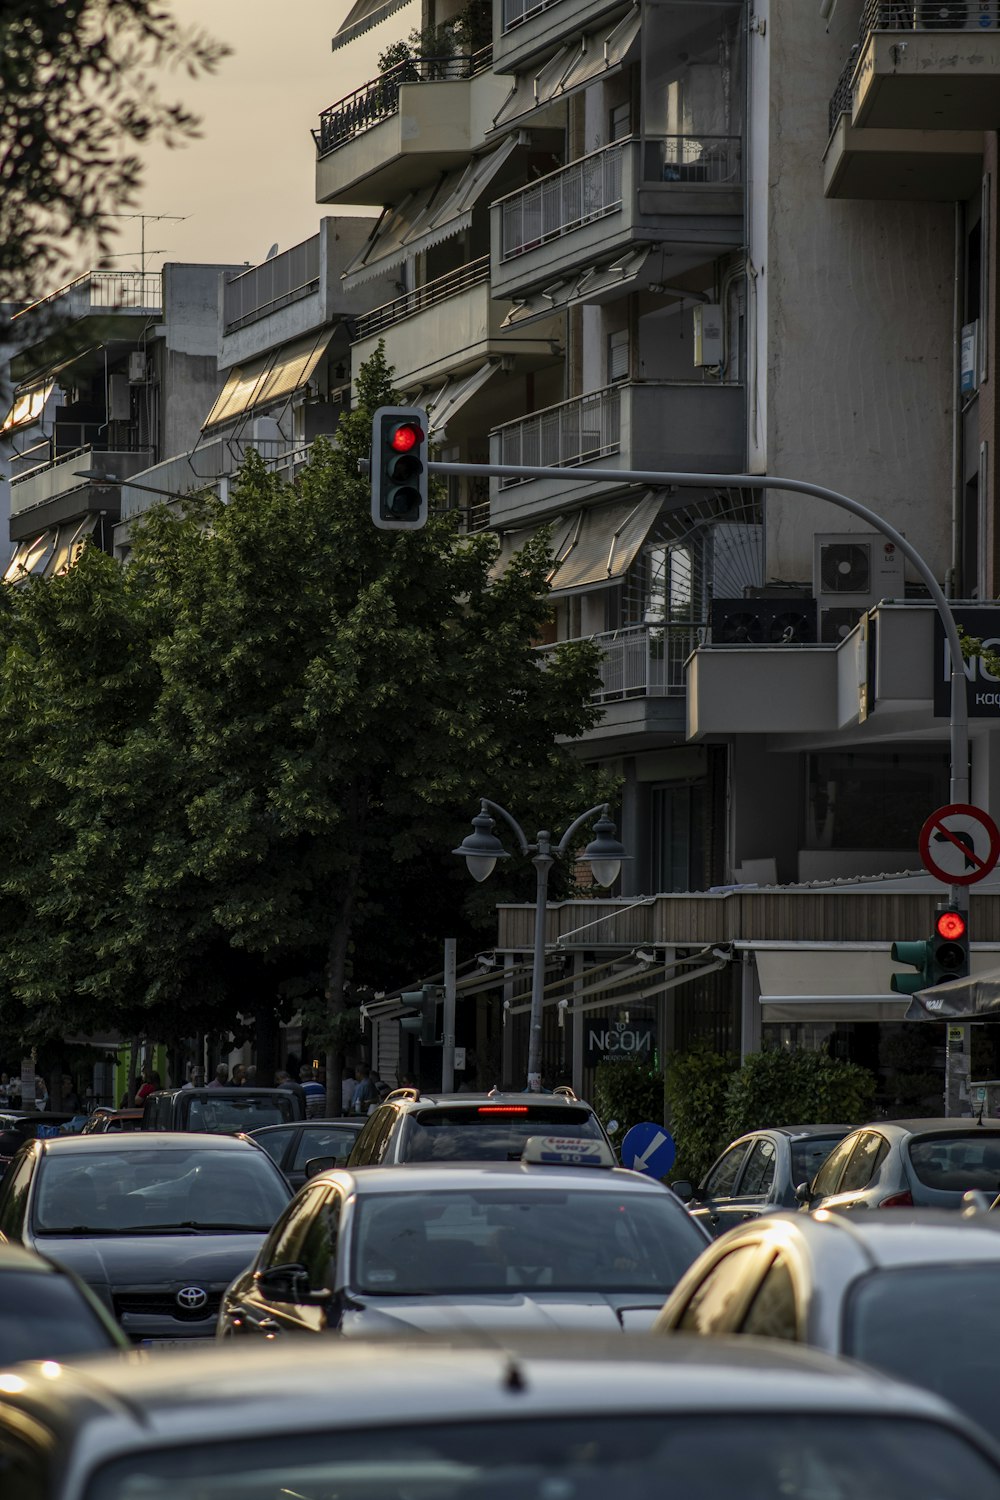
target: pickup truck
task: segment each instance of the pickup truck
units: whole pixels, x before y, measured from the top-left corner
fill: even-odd
[[[305,1118],[302,1098],[292,1090],[276,1088],[237,1087],[223,1088],[204,1087],[161,1090],[149,1095],[144,1102],[141,1130],[146,1131],[187,1131],[230,1134],[252,1131],[264,1126],[290,1123]]]

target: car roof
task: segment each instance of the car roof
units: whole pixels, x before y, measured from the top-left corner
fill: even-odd
[[[421,1338],[419,1342],[294,1340],[282,1345],[217,1344],[190,1354],[166,1350],[153,1361],[122,1357],[80,1360],[72,1366],[21,1365],[3,1379],[3,1404],[33,1417],[52,1432],[64,1452],[75,1435],[92,1462],[132,1448],[191,1439],[209,1441],[341,1427],[354,1431],[496,1416],[611,1415],[807,1411],[941,1419],[955,1426],[953,1410],[931,1394],[895,1383],[884,1374],[773,1340],[652,1338],[647,1335],[574,1336],[564,1332],[556,1336]]]
[[[241,1098],[279,1095],[283,1096],[292,1091],[286,1088],[269,1087],[252,1085],[206,1085],[195,1087],[181,1087],[156,1091],[146,1096],[147,1100],[168,1097],[200,1098],[205,1097],[209,1099],[224,1097]]]
[[[278,1131],[284,1132],[306,1128],[322,1127],[331,1125],[344,1126],[359,1131],[367,1121],[359,1117],[344,1118],[332,1117],[330,1118],[315,1118],[300,1120],[293,1120],[255,1128],[245,1133],[252,1137],[256,1137]]]
[[[401,1088],[391,1092],[383,1102],[406,1107],[435,1106],[458,1107],[480,1107],[486,1105],[516,1104],[531,1107],[556,1107],[573,1106],[592,1112],[592,1106],[585,1100],[563,1094],[542,1094],[519,1092],[503,1093],[499,1091],[488,1092],[422,1093]]]
[[[818,1264],[825,1249],[850,1244],[859,1250],[871,1268],[891,1269],[909,1266],[977,1262],[1000,1263],[1000,1214],[966,1218],[957,1213],[942,1210],[898,1208],[875,1214],[844,1214],[822,1209],[808,1215],[799,1213],[765,1216],[724,1238],[735,1240],[739,1235],[764,1238],[785,1244],[798,1239]]]
[[[764,1134],[776,1134],[785,1136],[791,1140],[828,1135],[833,1133],[848,1134],[857,1127],[842,1123],[821,1123],[819,1124],[799,1124],[762,1127],[757,1130],[745,1133],[739,1140],[746,1140]]]
[[[525,1164],[519,1161],[449,1162],[414,1162],[401,1165],[336,1169],[317,1174],[313,1181],[336,1181],[363,1195],[396,1194],[410,1192],[480,1190],[516,1185],[529,1191],[550,1189],[554,1186],[602,1191],[643,1191],[647,1193],[666,1193],[678,1207],[683,1207],[678,1198],[653,1178],[619,1167],[572,1167]]]
[[[251,1151],[261,1155],[261,1149],[248,1140],[226,1134],[168,1131],[139,1131],[116,1133],[112,1144],[102,1135],[68,1136],[39,1140],[38,1145],[48,1154],[70,1154],[77,1152],[111,1151],[116,1152],[149,1149],[197,1151]]]
[[[895,1119],[873,1122],[857,1129],[884,1130],[888,1129],[910,1134],[932,1134],[936,1133],[959,1134],[975,1133],[980,1130],[1000,1131],[1000,1120],[985,1119],[981,1121],[971,1117]]]

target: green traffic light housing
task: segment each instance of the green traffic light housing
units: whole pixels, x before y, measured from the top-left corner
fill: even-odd
[[[936,907],[933,935],[930,939],[892,943],[891,960],[913,966],[914,973],[894,973],[891,977],[891,988],[894,992],[909,995],[953,979],[967,977],[969,973],[968,913],[953,905],[943,902]]]
[[[411,1008],[411,1013],[400,1017],[400,1025],[402,1030],[418,1036],[422,1046],[431,1046],[439,1044],[437,1024],[437,1007],[444,994],[442,986],[425,984],[419,990],[400,993],[400,1004]]]
[[[419,529],[426,524],[428,512],[428,473],[427,412],[420,408],[386,406],[378,409],[373,416],[371,471],[371,514],[375,525],[381,529]]]
[[[893,973],[890,982],[891,990],[896,993],[911,995],[935,982],[931,976],[931,960],[933,944],[931,940],[915,940],[911,941],[894,942],[891,947],[890,955],[892,961],[914,966],[916,973]]]

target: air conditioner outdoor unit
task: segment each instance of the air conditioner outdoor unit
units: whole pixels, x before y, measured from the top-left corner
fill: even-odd
[[[777,644],[808,644],[816,641],[817,619],[815,600],[810,598],[792,599],[780,596],[775,598],[717,598],[712,601],[710,612],[712,645]]]
[[[907,22],[912,18],[913,29],[922,30],[946,31],[965,30],[980,31],[1000,28],[1000,3],[996,0],[910,0],[905,9]]]
[[[147,355],[143,352],[137,351],[129,354],[128,367],[128,380],[130,384],[140,384],[145,382],[147,377]]]
[[[814,539],[813,586],[819,617],[819,640],[834,645],[845,637],[863,614],[882,598],[902,598],[904,594],[903,556],[892,542],[872,531],[838,534],[815,534]]]

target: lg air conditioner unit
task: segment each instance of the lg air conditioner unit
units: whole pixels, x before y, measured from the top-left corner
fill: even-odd
[[[808,644],[816,642],[817,626],[816,601],[809,598],[793,599],[778,597],[774,598],[715,598],[711,604],[710,617],[712,645],[787,645]]]
[[[823,643],[836,644],[848,634],[860,617],[882,599],[904,597],[903,556],[892,542],[873,532],[814,535],[813,586],[819,617],[819,638]]]
[[[913,0],[905,8],[905,20],[917,30],[928,31],[982,31],[1000,28],[1000,0]]]
[[[147,355],[140,350],[129,354],[128,367],[128,380],[130,384],[140,384],[145,383],[147,376]]]

